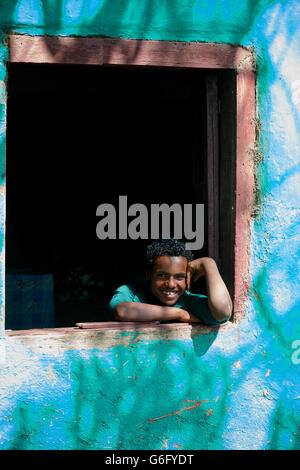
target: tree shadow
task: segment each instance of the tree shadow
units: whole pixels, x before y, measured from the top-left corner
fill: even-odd
[[[194,410],[198,410],[193,418],[191,414],[192,410],[187,410],[187,404],[174,399],[173,390],[178,390],[178,378],[183,377],[182,381],[187,387],[195,377],[192,372],[184,377],[184,368],[162,365],[164,360],[168,359],[170,350],[165,348],[149,375],[143,373],[143,386],[139,388],[137,395],[130,394],[131,386],[134,393],[137,379],[128,377],[125,372],[126,362],[132,353],[131,349],[107,366],[123,371],[123,376],[119,378],[109,374],[103,391],[101,383],[105,369],[98,356],[90,358],[90,364],[84,357],[76,363],[73,359],[72,373],[76,379],[74,399],[74,412],[72,432],[75,437],[73,442],[74,448],[92,448],[95,442],[95,436],[104,435],[98,442],[104,449],[111,436],[113,448],[146,448],[154,441],[161,447],[177,430],[183,435],[188,427],[193,430],[193,438],[190,433],[185,440],[186,449],[192,441],[201,446],[222,447],[224,439],[231,433],[225,429],[228,419],[224,410],[221,420],[215,421],[214,414],[209,415],[203,404]],[[218,358],[221,368],[217,381],[213,371],[204,372],[198,397],[192,396],[194,403],[203,399],[203,386],[214,389],[208,394],[211,401],[217,386],[221,394],[221,406],[223,410],[233,401],[228,394],[237,392],[240,386],[246,383],[246,375],[257,368],[262,350],[272,336],[280,335],[272,354],[279,357],[290,355],[291,331],[282,338],[281,331],[288,320],[293,325],[297,318],[297,306],[285,311],[283,318],[275,315],[275,310],[269,303],[270,297],[267,292],[271,272],[281,267],[280,256],[272,266],[273,259],[265,240],[261,240],[261,249],[267,251],[267,259],[250,284],[258,297],[249,299],[257,312],[253,324],[259,326],[264,334],[258,338],[253,351],[249,354],[251,343],[247,342],[239,349],[239,357],[246,362],[246,368],[234,375],[225,357],[220,354]],[[270,449],[295,448],[299,445],[298,441],[283,443],[283,428],[298,433],[299,417],[289,415],[289,421],[282,425],[287,418],[283,390],[276,400],[278,404],[269,419]],[[123,12],[113,13],[109,1],[101,3],[101,8],[86,27],[69,28],[76,35],[98,32],[106,20],[109,26],[103,28],[106,35],[110,29],[117,35],[126,36],[125,32],[130,30],[125,12],[125,2]],[[283,49],[275,62],[265,48],[258,60],[259,104],[260,117],[265,118],[263,114],[268,106],[262,98],[276,79],[276,72],[288,51]],[[165,8],[167,30],[163,37],[186,39],[185,26],[192,24],[193,15],[190,9],[184,17],[179,9],[169,7],[170,3]],[[66,30],[61,11],[64,2],[60,1],[50,8],[50,3],[43,2],[44,27],[40,27],[41,33],[46,35],[65,34]],[[31,430],[28,426],[30,413],[26,405],[16,409],[14,417],[16,424],[16,431],[9,448],[27,449],[32,445],[28,440]],[[266,161],[260,165],[261,175],[259,179],[260,204],[264,203],[265,196],[277,190],[288,177],[288,170],[281,175],[281,184],[266,170]],[[148,1],[145,7],[142,27],[133,34],[140,37],[151,36],[153,32],[159,37],[155,3]],[[192,335],[195,357],[204,359],[218,332],[206,336]],[[262,4],[258,2],[243,22],[240,33],[233,33],[230,37],[242,43],[244,34],[254,27]],[[44,40],[50,54],[67,58],[69,54],[77,53],[77,46],[72,50],[63,50],[58,41],[56,45],[45,36]],[[8,2],[5,7],[5,26],[7,30],[17,30],[14,18],[14,10],[19,2]],[[203,23],[210,36],[214,37],[214,25],[218,18],[217,12],[213,12],[213,4],[207,2],[202,4],[203,9],[210,7],[210,20]],[[259,238],[267,216],[272,221],[272,214],[264,212],[257,221],[256,233]],[[292,103],[292,93],[288,83],[281,81],[287,103]],[[128,409],[128,419],[121,422],[117,414],[121,401],[124,410]],[[274,45],[280,28],[278,24],[268,39],[270,45]],[[290,109],[298,135],[300,130],[299,114]],[[121,43],[112,42],[108,54],[115,53],[115,49],[122,48]],[[147,356],[157,354],[159,343],[151,346]],[[140,54],[138,44],[131,52],[131,61]],[[282,377],[289,372],[287,360],[282,365]],[[204,440],[199,437],[199,427],[206,435]],[[277,3],[282,5],[288,3],[269,1],[267,7]],[[288,11],[281,21],[289,22]],[[122,387],[116,388],[117,379],[121,380]],[[276,253],[280,252],[280,246],[284,240],[276,246]],[[157,396],[152,396],[153,387],[157,389]],[[25,32],[27,26],[23,25],[20,31]],[[111,421],[110,408],[115,415]],[[85,416],[81,426],[79,417]],[[259,144],[267,143],[263,137]],[[202,367],[206,368],[208,363],[202,362]],[[226,17],[232,17],[229,9]],[[148,356],[137,372],[144,366]],[[263,256],[255,252],[254,257]],[[288,264],[288,271],[294,267]],[[168,371],[164,379],[162,373]],[[88,421],[89,427],[83,429]],[[155,406],[161,400],[161,406]],[[237,430],[237,418],[234,424]],[[148,422],[143,422],[146,415]],[[292,277],[289,271],[286,276]],[[293,175],[295,170],[289,170]]]
[[[212,326],[206,327],[202,325],[200,332],[196,326],[192,327],[191,337],[193,344],[195,354],[199,357],[204,356],[212,345],[217,337],[220,327],[217,326],[213,327]]]

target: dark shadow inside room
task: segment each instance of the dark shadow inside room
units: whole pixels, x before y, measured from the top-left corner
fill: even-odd
[[[124,283],[143,279],[143,253],[148,240],[115,239],[99,240],[96,235],[96,209],[100,204],[110,203],[118,210],[119,195],[127,195],[128,204],[141,203],[148,208],[155,203],[206,204],[205,126],[206,112],[204,80],[201,71],[185,69],[139,68],[30,64],[9,64],[8,73],[7,151],[6,159],[7,187],[6,225],[6,329],[19,329],[74,326],[76,322],[104,321],[112,320],[107,306],[114,289]],[[201,256],[207,256],[207,232]],[[200,282],[198,292],[204,289]]]

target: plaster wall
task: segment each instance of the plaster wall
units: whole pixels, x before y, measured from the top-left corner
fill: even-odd
[[[47,0],[0,1],[1,40],[0,45],[0,197],[1,257],[2,273],[4,264],[5,188],[6,66],[8,50],[4,34],[14,32],[32,35],[103,35],[113,37],[185,41],[202,41],[232,43],[254,48],[257,59],[257,105],[259,126],[258,145],[255,161],[257,172],[258,199],[255,218],[251,219],[251,289],[244,319],[216,330],[178,326],[161,329],[122,330],[72,333],[67,335],[62,331],[33,336],[7,336],[4,331],[4,288],[3,277],[0,285],[2,325],[0,341],[0,449],[296,449],[300,447],[300,399],[299,246],[299,199],[300,73],[300,5],[298,1],[245,0],[241,2],[205,0],[167,2],[124,0],[104,1]]]

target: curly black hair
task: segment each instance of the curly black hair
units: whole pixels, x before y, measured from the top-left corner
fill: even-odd
[[[146,247],[145,254],[145,268],[151,270],[155,262],[156,256],[181,256],[186,258],[189,263],[193,259],[193,255],[191,251],[185,249],[185,243],[180,240],[174,239],[162,239],[160,240],[156,240],[152,242]]]

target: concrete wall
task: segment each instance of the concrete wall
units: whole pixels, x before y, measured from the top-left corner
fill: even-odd
[[[300,447],[300,383],[299,263],[299,187],[300,85],[300,5],[297,0],[277,1],[270,0],[234,2],[228,0],[160,2],[132,0],[97,1],[53,0],[0,1],[1,38],[0,47],[0,67],[1,263],[4,264],[5,98],[7,47],[4,34],[11,31],[32,35],[99,35],[143,39],[226,42],[254,47],[258,62],[258,113],[260,128],[257,168],[258,199],[257,216],[251,222],[251,289],[245,318],[237,324],[230,324],[217,330],[182,325],[158,329],[119,330],[100,332],[59,333],[39,336],[6,336],[2,330],[0,342],[1,363],[0,376],[0,449],[296,449]],[[3,304],[3,282],[0,296]]]

